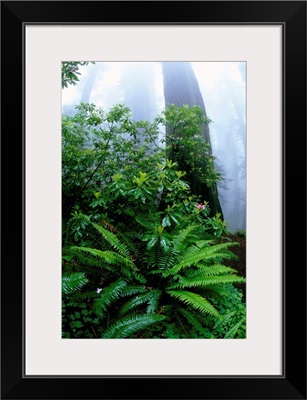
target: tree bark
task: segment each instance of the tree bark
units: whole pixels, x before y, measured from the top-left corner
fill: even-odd
[[[181,107],[186,104],[190,106],[199,106],[204,110],[205,116],[207,116],[205,106],[199,86],[191,64],[188,62],[162,62],[165,105],[173,104],[179,107]],[[209,187],[204,183],[199,181],[198,177],[194,175],[193,180],[190,184],[193,194],[202,196],[203,200],[208,200],[212,216],[219,212],[223,218],[222,210],[218,196],[217,186],[215,183]],[[202,131],[205,139],[210,146],[210,152],[212,153],[209,126],[204,124]],[[169,131],[166,127],[166,137]]]

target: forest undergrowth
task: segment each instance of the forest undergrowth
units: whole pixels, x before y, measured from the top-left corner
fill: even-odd
[[[81,101],[71,116],[63,115],[62,124],[62,338],[90,338],[113,339],[118,338],[167,339],[220,338],[246,338],[245,232],[229,233],[224,220],[217,189],[217,182],[223,180],[222,173],[216,170],[208,126],[212,121],[208,118],[195,76],[189,63],[162,63],[165,101],[169,104],[153,121],[134,119],[131,110],[123,104],[116,104],[107,111],[93,104]],[[88,66],[89,62],[63,62],[62,67],[62,89],[79,83],[80,67]],[[86,86],[84,97],[90,97],[90,86]],[[172,83],[176,77],[178,84],[175,91]],[[144,109],[143,105],[136,101],[139,110]]]
[[[62,334],[63,338],[246,338],[245,274],[245,233],[230,234],[220,213],[214,213],[205,194],[223,177],[214,169],[214,160],[208,144],[202,134],[202,126],[211,122],[198,106],[169,106],[153,122],[133,120],[129,109],[123,105],[116,105],[107,112],[92,104],[80,103],[73,117],[63,115],[62,128],[62,200],[63,204],[62,239],[63,272],[62,279]],[[163,127],[167,128],[167,137],[163,136]]]

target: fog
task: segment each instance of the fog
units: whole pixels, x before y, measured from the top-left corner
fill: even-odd
[[[209,127],[213,155],[216,157],[215,168],[222,173],[223,179],[218,185],[219,198],[228,230],[233,233],[237,231],[246,229],[246,64],[242,62],[191,62],[204,101],[207,115],[212,121]],[[129,107],[135,120],[148,120],[152,122],[157,114],[161,112],[165,106],[162,69],[161,62],[125,62],[103,63],[97,62],[80,68],[80,80],[76,86],[71,86],[62,90],[62,114],[74,115],[75,111],[74,106],[82,101],[93,103],[102,107],[107,111],[115,104],[121,103]]]

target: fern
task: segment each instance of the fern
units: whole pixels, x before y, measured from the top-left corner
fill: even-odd
[[[69,294],[81,289],[88,281],[88,279],[86,278],[84,273],[80,272],[75,272],[77,273],[67,274],[63,274],[62,279],[62,293],[67,294]]]
[[[188,239],[191,239],[191,233],[198,228],[196,225],[191,225],[186,228],[182,230],[173,238],[172,244],[171,255],[175,255],[182,252],[182,251],[186,246],[189,243]],[[192,237],[195,238],[195,236]]]
[[[192,237],[191,232],[198,227],[191,225],[181,231],[176,235],[173,238],[170,248],[167,252],[162,248],[158,240],[152,248],[148,249],[148,262],[151,267],[157,267],[160,271],[165,270],[173,266],[176,260],[176,256],[182,252],[186,247],[191,239],[195,239],[194,234]]]
[[[180,308],[178,311],[183,315],[190,325],[194,328],[201,334],[205,336],[207,335],[207,331],[206,330],[195,314],[186,309]]]
[[[224,337],[225,339],[234,338],[239,329],[246,321],[246,317],[244,316],[237,324],[226,333]]]
[[[228,289],[227,285],[208,285],[203,289],[205,289],[206,297],[208,297],[210,296],[220,301],[221,303],[226,304],[227,304]]]
[[[219,328],[220,326],[224,325],[235,315],[235,311],[232,311],[225,315],[221,316],[221,318],[215,323],[214,328],[215,329]]]
[[[93,308],[98,316],[103,317],[104,317],[107,311],[107,308],[115,301],[120,298],[121,292],[122,290],[126,287],[127,283],[126,281],[120,279],[112,283],[107,287],[103,288],[100,294],[100,297],[94,300],[93,307]]]
[[[168,260],[168,256],[161,247],[159,243],[160,242],[156,242],[152,248],[148,249],[147,254],[148,252],[147,258],[147,262],[150,267],[157,267],[161,270],[165,269],[165,267],[167,264]]]
[[[139,295],[126,302],[121,308],[118,315],[122,316],[126,314],[133,309],[143,304],[148,304],[146,311],[148,313],[153,313],[157,310],[158,306],[158,301],[162,293],[160,290],[154,290],[156,289],[145,292],[147,293],[141,294]]]
[[[192,254],[184,253],[182,261],[177,264],[172,268],[164,273],[165,277],[178,273],[181,269],[192,266],[196,264],[200,261],[209,261],[221,259],[228,257],[234,257],[233,253],[224,251],[226,248],[239,243],[234,242],[230,243],[226,243],[215,245],[202,249],[197,252]]]
[[[122,316],[126,314],[133,309],[143,304],[147,303],[151,296],[150,292],[146,292],[148,293],[141,294],[135,297],[128,301],[123,305],[119,311],[119,315]]]
[[[95,263],[93,263],[93,258],[89,256],[89,259],[83,258],[83,262],[88,262],[101,267],[105,267],[105,263],[113,265],[120,267],[120,271],[116,270],[116,268],[108,267],[106,268],[114,272],[122,273],[128,277],[134,276],[137,277],[137,269],[135,265],[131,259],[126,258],[119,254],[112,251],[101,251],[101,250],[84,247],[73,247],[71,251],[74,251],[79,258],[81,253],[85,253],[95,257]],[[98,261],[98,260],[100,260],[100,265]]]
[[[208,240],[209,239],[205,240],[199,240],[195,242],[195,245],[200,249],[205,248],[203,247],[207,247],[213,244],[214,243],[213,240]]]
[[[217,254],[210,254],[206,256],[205,260],[203,260],[203,265],[211,265],[212,262],[217,263],[223,262],[221,261],[224,260],[236,260],[238,259],[237,255],[236,255],[230,251],[224,251],[226,252],[221,252]]]
[[[121,297],[130,296],[137,294],[147,293],[145,292],[147,291],[145,287],[145,286],[134,285],[130,284],[131,285],[128,285],[124,288],[122,289],[121,293]]]
[[[190,241],[193,237],[195,240],[195,236],[191,234],[197,227],[198,226],[192,225],[191,225],[181,231],[173,238],[171,247],[166,256],[165,261],[163,265],[160,265],[160,269],[166,270],[174,265],[177,256],[183,252],[186,247],[190,244]]]
[[[184,253],[184,257],[193,256],[191,255],[196,254],[205,247],[209,247],[208,245],[204,245],[200,246],[200,247],[195,244],[191,244],[185,251]],[[205,241],[209,243],[212,241]],[[180,262],[182,260],[182,256],[181,258]]]
[[[127,234],[124,235],[120,232],[116,232],[116,235],[119,241],[125,246],[129,253],[128,256],[130,257],[131,253],[132,254],[136,255],[138,253],[138,249],[136,245],[133,241],[133,239],[131,240]]]
[[[197,265],[197,269],[196,270],[188,271],[186,273],[186,278],[204,277],[217,275],[229,273],[234,273],[238,272],[234,269],[221,264],[214,264],[209,266]]]
[[[160,290],[151,290],[151,297],[149,298],[148,305],[146,312],[150,314],[150,313],[154,313],[157,311],[159,304],[159,300],[162,294],[162,291]]]
[[[97,267],[101,268],[105,268],[105,264],[104,260],[100,257],[100,255],[94,252],[83,250],[87,248],[80,247],[74,246],[70,248],[71,253],[78,259],[79,263],[79,265],[83,267],[83,266],[90,267],[91,270],[97,270]],[[110,268],[106,267],[112,271],[115,269],[108,267]],[[93,250],[95,249],[90,249]]]
[[[133,334],[148,327],[153,324],[163,321],[165,318],[164,316],[153,314],[142,314],[136,315],[128,316],[117,321],[106,330],[102,336],[102,338],[108,339],[123,338],[127,338]]]
[[[114,233],[93,222],[87,217],[86,218],[90,223],[102,236],[108,243],[124,257],[129,258],[129,252],[127,248],[117,237]]]
[[[198,294],[192,292],[186,291],[182,291],[167,290],[167,292],[170,296],[175,298],[189,305],[195,309],[202,313],[211,315],[219,318],[220,316],[218,311],[214,308],[210,302]]]
[[[154,225],[158,223],[158,219],[156,218],[155,217],[155,221],[149,220],[148,217],[146,218],[141,214],[136,216],[135,215],[135,219],[143,228],[150,229],[154,226],[152,225]]]
[[[180,279],[178,283],[174,284],[169,287],[171,289],[178,289],[197,287],[203,287],[208,285],[212,285],[221,284],[245,282],[245,278],[237,276],[238,275],[218,275],[220,276],[202,277],[194,277],[190,279],[187,279],[183,277],[180,277]]]
[[[122,236],[119,231],[109,230],[88,220],[101,237],[104,247],[98,248],[75,246],[71,248],[72,255],[79,260],[78,268],[88,266],[98,273],[96,278],[93,273],[93,281],[83,300],[91,299],[93,312],[101,318],[98,332],[107,327],[101,338],[116,338],[139,337],[138,332],[167,318],[166,322],[150,329],[141,337],[156,333],[162,337],[211,337],[214,332],[214,323],[228,308],[227,302],[233,283],[245,282],[245,278],[237,276],[235,269],[223,265],[223,261],[237,257],[228,249],[238,243],[230,242],[219,244],[211,240],[199,240],[201,236],[196,231],[199,227],[195,225],[185,225],[184,229],[177,228],[172,232],[159,230],[156,223],[149,218],[148,223],[138,234]],[[228,333],[230,338],[241,332],[242,323]],[[224,324],[218,331],[219,337],[224,337],[226,330]],[[98,297],[95,290],[98,284],[102,289]],[[75,284],[70,283],[71,291]],[[148,241],[146,246],[141,242]],[[143,285],[148,280],[148,286]],[[77,282],[74,287],[79,287]]]

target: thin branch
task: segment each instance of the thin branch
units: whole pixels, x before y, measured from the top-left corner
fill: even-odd
[[[76,196],[80,196],[84,191],[93,177],[94,175],[101,166],[105,160],[103,158],[98,164],[97,166],[92,173],[84,185],[76,195]],[[113,123],[112,126],[110,128],[110,134],[106,144],[103,150],[106,151],[106,149],[107,149],[113,133]]]
[[[90,325],[92,330],[93,330],[94,335],[95,335],[97,339],[98,337],[92,325],[93,324]]]

